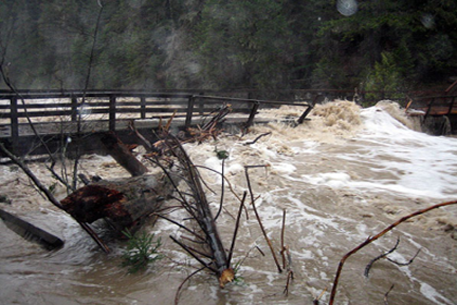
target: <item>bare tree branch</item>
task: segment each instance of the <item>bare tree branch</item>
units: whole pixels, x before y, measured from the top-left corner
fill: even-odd
[[[451,201],[438,204],[429,207],[415,212],[403,217],[397,221],[390,225],[380,232],[374,236],[368,238],[362,243],[344,255],[339,264],[337,270],[333,284],[329,302],[329,305],[332,305],[334,302],[337,290],[339,280],[345,261],[352,255],[360,250],[374,241],[378,239],[402,223],[412,218],[417,216],[428,212],[435,209],[455,204],[457,204],[457,200],[455,201]]]

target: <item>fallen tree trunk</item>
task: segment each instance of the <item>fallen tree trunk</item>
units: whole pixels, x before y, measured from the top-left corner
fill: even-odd
[[[120,232],[126,229],[134,231],[140,226],[145,217],[157,211],[161,206],[165,198],[169,197],[174,190],[172,182],[170,183],[169,177],[160,172],[144,175],[149,171],[146,167],[132,155],[127,146],[122,143],[114,133],[107,133],[101,139],[107,150],[110,155],[134,177],[108,181],[102,181],[90,184],[78,189],[61,201],[62,208],[78,221],[90,223],[102,218],[108,220],[117,231]]]
[[[181,194],[181,204],[196,222],[203,233],[200,240],[204,240],[211,253],[209,256],[212,260],[209,264],[198,258],[199,253],[190,247],[179,241],[173,238],[171,238],[207,268],[215,272],[218,278],[221,289],[228,283],[233,281],[235,276],[234,271],[231,267],[224,247],[219,235],[217,228],[216,223],[211,211],[204,191],[199,173],[182,146],[178,139],[170,135],[165,141],[171,153],[176,157],[180,164],[181,174],[191,191],[186,197],[191,197],[186,199],[183,193],[179,189],[175,189]]]
[[[138,177],[125,178],[113,181],[103,181],[87,185],[77,190],[61,201],[63,209],[78,221],[90,223],[102,218],[108,219],[118,232],[127,229],[135,231],[146,217],[160,208],[163,202],[173,191],[173,187],[166,176],[161,173],[157,173]]]

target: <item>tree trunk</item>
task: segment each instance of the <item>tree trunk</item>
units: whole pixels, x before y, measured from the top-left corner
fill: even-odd
[[[61,201],[64,210],[77,220],[81,222],[91,223],[101,218],[108,219],[118,232],[126,229],[135,230],[147,216],[156,211],[160,208],[163,202],[173,191],[173,187],[166,176],[161,173],[156,174],[146,175],[113,181],[103,181],[85,186],[77,190]]]

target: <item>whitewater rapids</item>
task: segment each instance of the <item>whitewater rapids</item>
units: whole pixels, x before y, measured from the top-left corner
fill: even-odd
[[[247,135],[225,134],[216,141],[184,145],[195,164],[221,171],[222,161],[217,158],[215,150],[226,150],[229,154],[224,171],[234,191],[240,196],[247,188],[244,165],[265,165],[269,167],[248,170],[257,206],[266,231],[279,252],[283,209],[287,211],[285,241],[290,250],[294,277],[287,296],[283,292],[286,284],[287,272],[278,273],[254,215],[249,207],[249,220],[243,213],[233,261],[240,264],[237,274],[241,280],[221,290],[214,275],[202,271],[185,285],[180,298],[182,304],[312,304],[313,299],[322,293],[321,304],[327,303],[338,263],[345,253],[405,215],[435,204],[457,199],[457,138],[435,137],[417,131],[417,127],[396,104],[384,100],[374,107],[363,109],[349,101],[336,101],[316,106],[305,123],[296,127],[273,122],[278,115],[296,115],[301,110],[290,107],[263,111],[263,115],[274,120],[267,125],[254,126]],[[48,252],[16,235],[0,222],[2,246],[0,250],[0,304],[173,304],[176,290],[183,280],[200,265],[169,239],[169,235],[179,236],[181,232],[171,223],[160,221],[154,227],[147,226],[143,229],[161,237],[163,244],[160,250],[166,257],[144,272],[131,275],[120,266],[124,244],[108,239],[109,246],[115,251],[109,255],[104,255],[71,218],[55,208],[36,193],[29,180],[13,165],[1,165],[0,193],[9,198],[11,203],[0,203],[2,208],[22,216],[64,239],[66,243],[62,250]],[[457,206],[449,206],[412,219],[354,255],[347,261],[340,280],[335,304],[382,304],[386,293],[394,285],[388,296],[390,304],[457,304]],[[96,174],[106,179],[129,175],[108,156],[91,155],[83,157],[81,171],[89,176]],[[226,185],[223,210],[217,224],[225,246],[229,249],[239,203]],[[208,198],[216,212],[220,199],[221,177],[213,172],[200,168],[201,175],[213,192],[208,191]],[[407,266],[398,266],[384,259],[376,262],[371,269],[369,279],[364,277],[365,266],[374,258],[394,247],[398,237],[401,241],[396,251],[389,256],[393,261],[406,262],[422,249],[413,263]],[[56,196],[60,199],[66,196],[64,189],[53,180],[41,164],[33,163],[29,166],[47,186],[53,185]],[[266,132],[272,132],[251,145],[243,145]],[[178,219],[186,216],[177,210],[172,216]]]

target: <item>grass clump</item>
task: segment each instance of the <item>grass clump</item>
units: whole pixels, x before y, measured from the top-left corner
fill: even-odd
[[[124,267],[128,267],[128,273],[135,273],[140,270],[145,269],[147,265],[163,258],[162,254],[158,253],[158,249],[161,245],[161,238],[154,239],[155,235],[149,233],[143,232],[140,234],[133,235],[130,231],[127,230],[122,232],[128,239],[127,249],[122,256],[123,260],[122,265]]]

